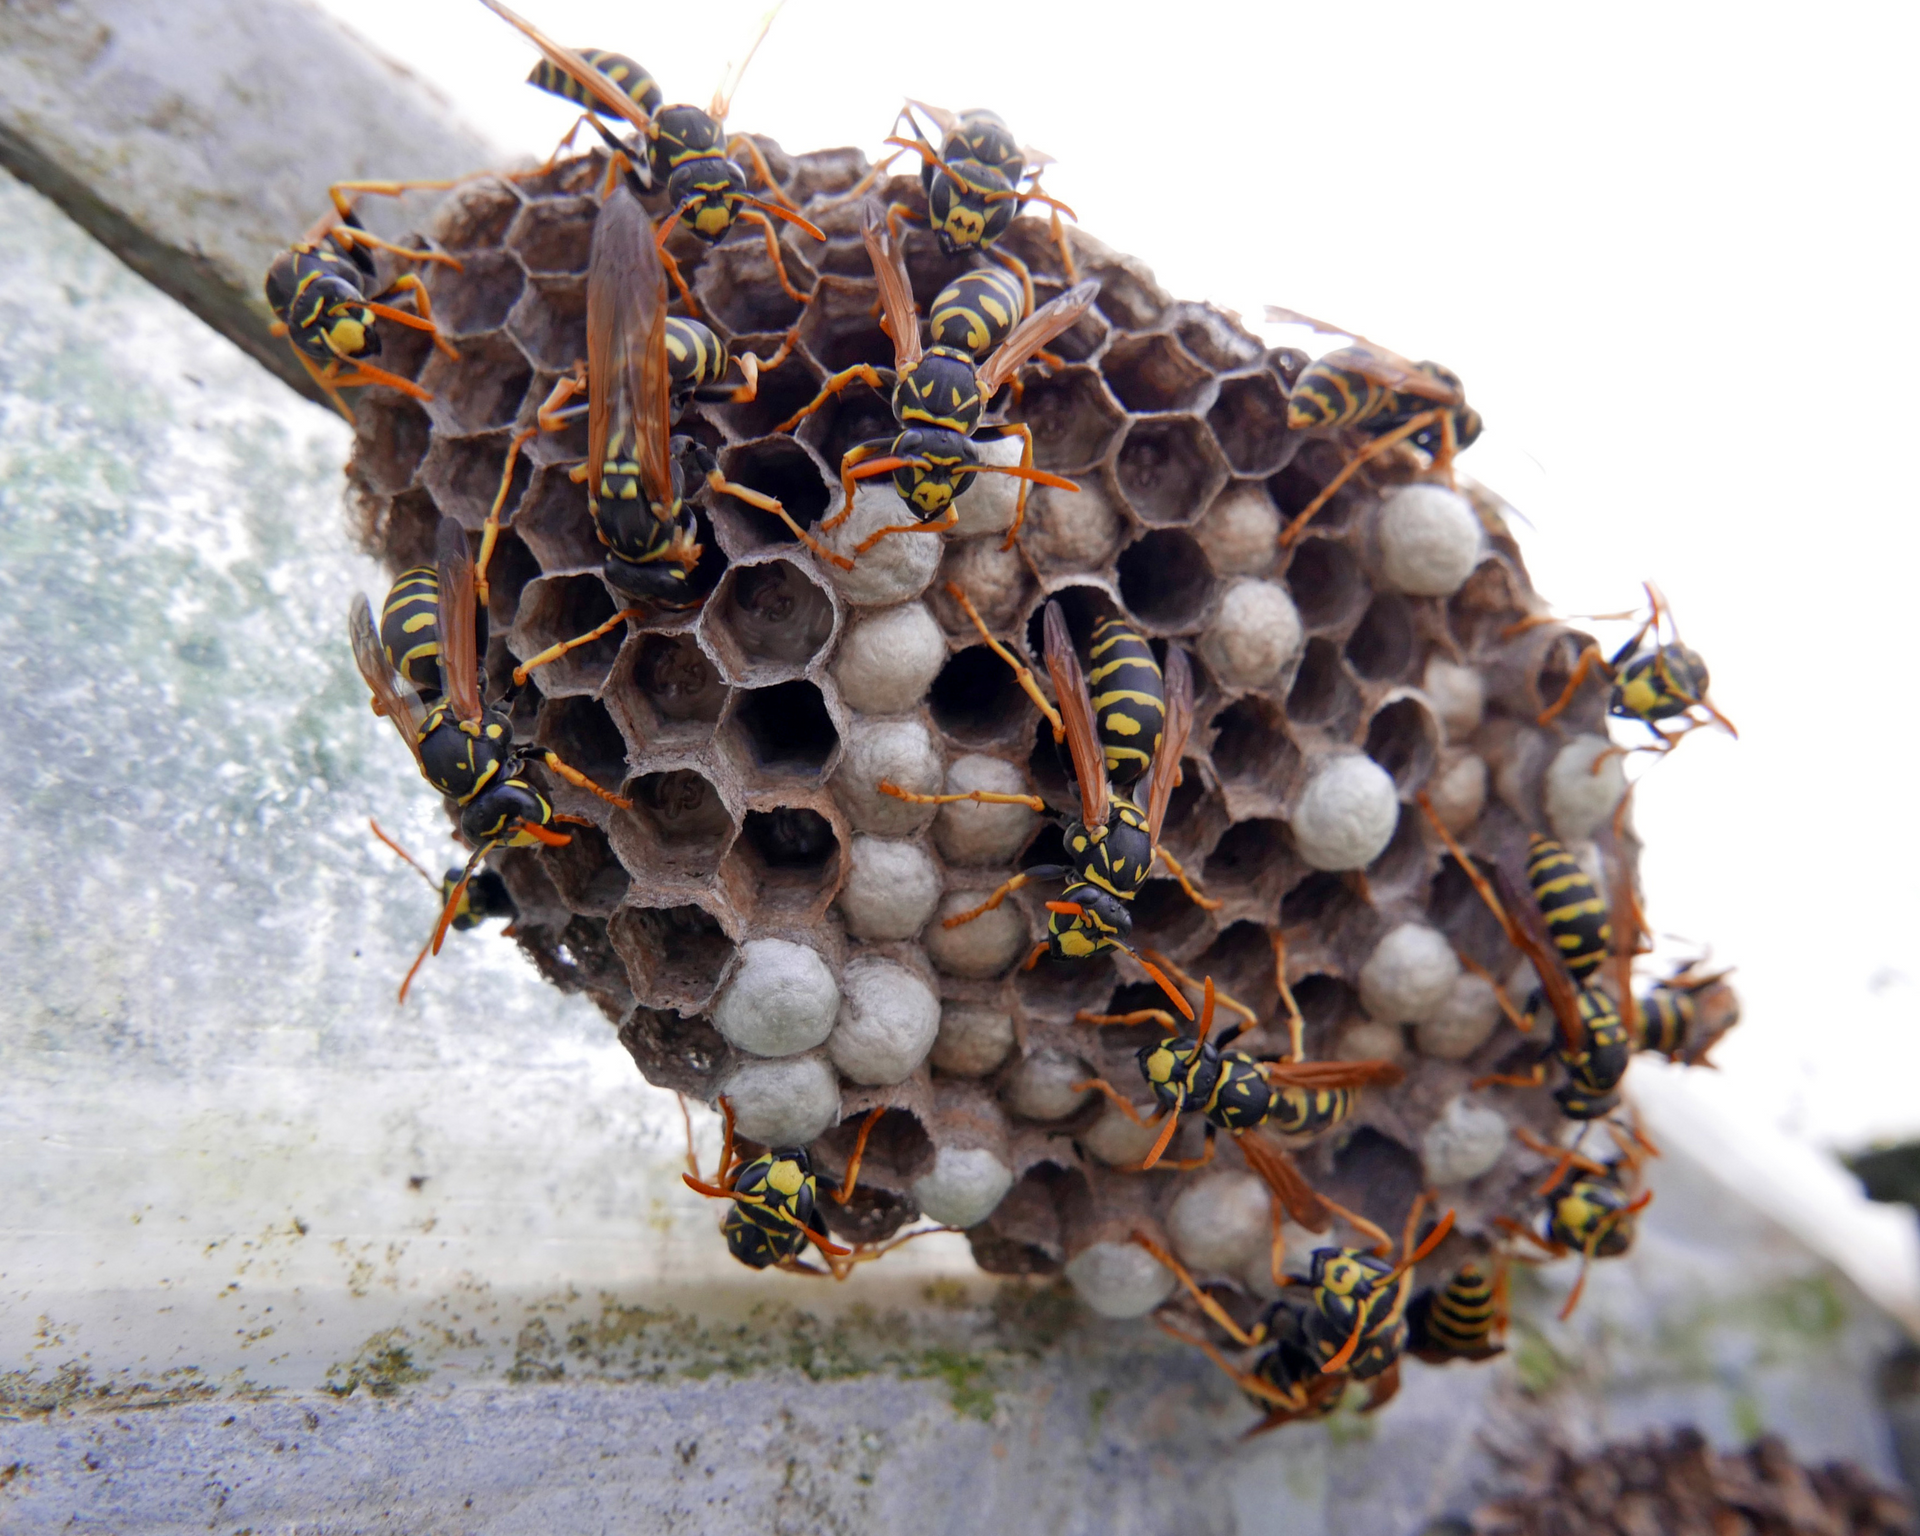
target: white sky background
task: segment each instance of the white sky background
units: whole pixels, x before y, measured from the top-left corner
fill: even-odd
[[[1917,766],[1907,656],[1920,498],[1903,470],[1920,404],[1913,243],[1919,10],[1911,6],[1177,5],[919,4],[790,0],[735,98],[732,126],[770,133],[791,151],[856,142],[873,155],[904,95],[956,108],[987,104],[1058,161],[1045,180],[1099,239],[1144,258],[1171,292],[1257,315],[1266,301],[1320,315],[1458,370],[1489,428],[1461,466],[1513,502],[1534,526],[1518,530],[1537,586],[1568,613],[1628,608],[1648,575],[1663,585],[1743,740],[1701,734],[1655,772],[1636,799],[1653,927],[1713,944],[1716,961],[1738,964],[1747,1020],[1688,1089],[1827,1146],[1920,1132],[1920,849],[1905,783]],[[505,148],[543,155],[571,120],[571,108],[520,84],[533,55],[473,0],[322,0],[328,10],[432,81]],[[703,103],[758,21],[759,1],[518,0],[524,12],[566,42],[632,53],[679,99]]]

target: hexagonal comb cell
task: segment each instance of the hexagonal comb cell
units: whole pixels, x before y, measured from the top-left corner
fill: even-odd
[[[508,443],[506,432],[471,438],[452,438],[442,433],[421,469],[420,478],[443,511],[471,527],[479,527],[497,494]],[[505,508],[509,515],[531,478],[534,467],[523,458],[517,458]]]
[[[611,913],[627,893],[630,880],[627,872],[615,857],[605,835],[596,827],[567,827],[572,840],[564,846],[551,849],[546,854],[547,870],[557,890],[572,910],[605,916]]]
[[[604,708],[588,697],[549,698],[541,707],[536,740],[604,789],[619,785],[626,775],[627,759],[625,742]],[[575,795],[584,791],[568,790]]]
[[[794,681],[740,693],[728,728],[754,766],[764,773],[817,775],[823,771],[838,749],[839,737],[817,685],[806,681]]]
[[[1284,518],[1290,521],[1311,505],[1342,467],[1343,458],[1336,444],[1308,439],[1300,443],[1284,467],[1267,481],[1269,493]],[[1316,512],[1311,526],[1321,532],[1341,530],[1370,495],[1357,477],[1350,481]]]
[[[822,278],[815,289],[799,333],[801,346],[831,374],[861,363],[891,369],[894,361],[894,346],[880,327],[875,308],[879,291],[873,280],[855,281],[829,276]]]
[[[549,464],[534,470],[510,520],[513,530],[547,570],[577,570],[599,568],[606,549],[599,543],[583,485],[572,480],[565,464]]]
[[[1207,423],[1233,471],[1243,475],[1270,475],[1285,467],[1300,441],[1286,429],[1286,399],[1272,374],[1264,371],[1222,380],[1216,400],[1207,415]]]
[[[1096,307],[1115,325],[1123,329],[1139,331],[1149,329],[1158,321],[1165,308],[1165,297],[1136,272],[1123,265],[1106,268],[1094,274],[1101,285]]]
[[[460,433],[477,433],[512,425],[527,394],[534,370],[516,345],[502,333],[463,341],[460,361],[452,362],[436,351],[422,372],[420,382],[435,394],[429,410],[433,419]]]
[[[711,737],[729,693],[717,669],[690,634],[662,635],[645,635],[628,653],[630,660],[622,663],[622,675],[607,691],[636,742],[650,743],[680,740],[703,743]]]
[[[406,488],[426,454],[431,440],[431,425],[424,408],[417,402],[403,397],[385,411],[362,411],[356,415],[354,454],[350,471],[376,494],[394,495]]]
[[[523,661],[548,648],[594,631],[617,611],[604,582],[596,575],[542,578],[528,585],[510,643],[516,657]],[[542,692],[550,697],[597,692],[624,641],[624,624],[598,639],[573,650],[535,671]]]
[[[823,909],[829,896],[838,888],[844,853],[831,821],[811,806],[776,806],[746,812],[735,851],[750,881],[758,916],[765,921],[782,912],[801,918]]]
[[[721,425],[729,436],[738,442],[764,437],[814,400],[821,377],[804,353],[790,353],[777,367],[760,373],[752,401],[708,404],[698,409]],[[769,359],[777,354],[779,342],[774,338],[749,337],[732,349],[736,357],[747,351]],[[811,418],[800,427],[798,435],[817,442],[817,430]],[[814,415],[819,416],[833,410],[830,404]]]
[[[1309,1058],[1323,1058],[1330,1055],[1340,1030],[1346,1022],[1358,1016],[1361,1012],[1357,993],[1338,976],[1324,973],[1311,973],[1289,982],[1304,1022],[1304,1043]]]
[[[432,302],[435,320],[444,335],[473,338],[503,326],[526,280],[519,262],[505,250],[462,257],[463,270],[457,273],[442,265],[431,266],[425,279]]]
[[[758,231],[749,229],[746,238],[733,239],[707,254],[693,287],[703,309],[734,333],[785,332],[800,316],[803,308],[778,285],[766,246]],[[791,282],[804,294],[815,276],[790,247],[783,253]]]
[[[985,645],[976,645],[955,653],[937,675],[928,696],[934,723],[957,742],[969,746],[982,746],[1016,740],[1025,735],[1032,705],[1020,688],[1011,669]]]
[[[621,791],[633,802],[630,831],[640,839],[640,848],[630,857],[622,856],[651,876],[666,876],[700,881],[714,873],[735,837],[734,817],[710,779],[690,767],[647,773],[633,780]]]
[[[706,1007],[735,948],[717,918],[696,904],[650,906],[624,905],[608,921],[608,937],[624,962],[637,1001],[651,1007],[696,1014]]]
[[[707,1101],[716,1092],[729,1052],[725,1041],[707,1020],[666,1010],[635,1007],[620,1024],[619,1037],[648,1083]]]
[[[1250,903],[1268,911],[1279,901],[1287,878],[1296,869],[1284,825],[1275,819],[1257,818],[1239,822],[1226,832],[1208,856],[1205,869],[1209,896]]]
[[[584,279],[571,277],[534,278],[509,318],[508,328],[511,336],[538,368],[557,374],[566,372],[586,355],[586,312]]]
[[[1100,370],[1114,396],[1130,411],[1144,413],[1180,411],[1197,408],[1212,391],[1213,375],[1166,333],[1115,337],[1100,363]]]
[[[490,250],[500,244],[513,220],[523,206],[522,199],[507,182],[484,178],[454,189],[442,204],[433,221],[433,232],[439,243],[448,251],[459,254],[475,250]]]
[[[1412,616],[1406,600],[1395,594],[1382,594],[1374,599],[1347,642],[1345,654],[1361,678],[1376,681],[1400,680],[1410,673],[1417,658]]]
[[[723,451],[720,456],[721,471],[729,480],[780,502],[790,516],[803,527],[812,527],[824,515],[832,497],[821,465],[799,443],[790,438],[771,437]],[[712,492],[711,503],[717,521],[721,519],[749,548],[794,541],[791,533],[776,515],[730,497]]]
[[[1243,794],[1253,791],[1274,802],[1283,801],[1301,755],[1286,731],[1284,711],[1268,700],[1250,695],[1236,701],[1215,715],[1212,722],[1215,733],[1211,756],[1220,777]]]
[[[1149,626],[1173,631],[1196,627],[1213,589],[1212,571],[1198,543],[1184,531],[1165,529],[1150,532],[1123,551],[1117,564],[1121,594],[1130,612]]]
[[[1346,734],[1357,722],[1361,699],[1344,666],[1339,649],[1330,641],[1317,638],[1308,642],[1287,699],[1287,714],[1298,723],[1324,726],[1337,735]]]
[[[1177,307],[1180,318],[1171,327],[1184,349],[1216,373],[1230,372],[1262,362],[1262,348],[1258,341],[1241,330],[1226,316],[1210,306],[1188,304]]]
[[[586,272],[597,206],[593,200],[584,197],[550,199],[526,206],[508,234],[506,247],[518,254],[527,271],[533,274],[580,274]]]
[[[1366,754],[1390,774],[1402,795],[1410,795],[1427,781],[1438,756],[1441,728],[1430,710],[1418,698],[1404,697],[1381,708],[1370,721],[1365,742]]]
[[[1126,418],[1093,369],[1071,366],[1049,377],[1033,379],[1025,384],[1020,402],[1009,412],[1010,419],[1024,422],[1033,434],[1036,464],[1065,474],[1087,469],[1104,459]]]
[[[1341,544],[1329,539],[1315,538],[1303,540],[1295,549],[1284,580],[1305,628],[1312,632],[1342,629],[1357,620],[1371,595],[1357,559]]]
[[[1210,505],[1228,478],[1227,466],[1209,432],[1198,420],[1185,414],[1132,419],[1115,461],[1115,475],[1121,491],[1136,514],[1149,525],[1188,524]]]
[[[797,676],[831,636],[834,622],[833,604],[825,591],[803,569],[784,559],[731,568],[701,613],[702,632],[733,680],[748,684],[766,684]]]

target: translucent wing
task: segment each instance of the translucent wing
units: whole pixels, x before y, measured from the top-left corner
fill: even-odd
[[[653,225],[637,199],[622,185],[607,198],[596,221],[591,245],[587,289],[588,388],[588,485],[597,496],[616,410],[625,411],[633,432],[643,488],[655,505],[668,506],[672,499],[670,389],[666,340],[667,278],[656,248]]]
[[[1164,675],[1165,721],[1161,745],[1148,770],[1151,778],[1145,797],[1149,836],[1157,845],[1171,795],[1180,777],[1180,763],[1193,724],[1193,687],[1190,667],[1182,648],[1169,644]]]
[[[498,0],[481,0],[487,7],[526,37],[547,60],[565,73],[604,106],[609,112],[622,118],[646,134],[651,130],[652,120],[635,102],[576,51],[554,42]]]
[[[1275,305],[1266,305],[1265,316],[1269,323],[1299,325],[1323,334],[1342,335],[1351,337],[1357,341],[1365,342],[1366,338],[1351,330],[1316,318],[1292,309]]]
[[[1633,990],[1633,965],[1639,953],[1644,929],[1643,917],[1633,888],[1631,872],[1623,856],[1616,833],[1612,878],[1609,891],[1610,955],[1622,1021],[1631,1037],[1638,1039],[1640,1024],[1639,1002]]]
[[[419,730],[425,714],[417,695],[402,683],[394,672],[378,633],[367,597],[357,594],[349,610],[349,631],[357,667],[372,693],[375,712],[390,720],[416,761],[420,765]]]
[[[1505,872],[1496,866],[1493,871],[1494,883],[1501,902],[1509,916],[1515,940],[1531,962],[1560,1029],[1562,1040],[1570,1053],[1580,1050],[1585,1035],[1578,1002],[1578,991],[1547,932],[1537,904],[1529,894],[1520,892]]]
[[[1110,793],[1103,750],[1098,740],[1094,714],[1086,682],[1058,603],[1049,601],[1044,613],[1045,661],[1054,686],[1082,803],[1082,823],[1092,832],[1105,827],[1110,807]]]
[[[951,133],[959,123],[958,115],[947,110],[910,98],[907,103],[909,107],[917,109],[928,118],[933,121],[943,134]]]
[[[893,240],[886,224],[885,216],[876,204],[869,202],[863,206],[862,234],[878,284],[886,327],[894,343],[896,372],[904,373],[922,357],[919,323],[903,253]]]
[[[716,122],[724,124],[733,97],[737,92],[745,72],[786,0],[776,0],[775,4],[764,14],[752,42],[737,65],[730,68],[723,78],[712,99],[708,113]]]
[[[1389,1085],[1402,1081],[1405,1073],[1398,1066],[1382,1060],[1264,1063],[1263,1074],[1269,1082],[1311,1089]]]
[[[1235,1138],[1250,1168],[1265,1182],[1288,1216],[1300,1225],[1313,1232],[1324,1232],[1332,1226],[1332,1212],[1307,1181],[1286,1151],[1256,1132],[1246,1132]]]
[[[1458,404],[1462,397],[1459,390],[1395,354],[1369,346],[1342,348],[1324,355],[1318,362],[1355,373],[1372,382],[1400,393],[1433,400],[1443,404]]]
[[[438,570],[438,624],[440,643],[440,665],[445,693],[456,717],[463,721],[477,721],[482,714],[475,620],[476,596],[474,569],[464,530],[453,518],[442,518],[437,532],[436,559]]]
[[[1027,362],[1053,339],[1071,327],[1093,303],[1099,294],[1099,282],[1089,280],[1058,296],[1019,324],[978,370],[983,402],[987,400]]]
[[[1462,403],[1460,391],[1387,348],[1353,331],[1280,306],[1267,305],[1266,318],[1271,323],[1300,325],[1321,333],[1350,336],[1356,344],[1324,355],[1320,361],[1350,370],[1375,383],[1408,394],[1446,404]]]

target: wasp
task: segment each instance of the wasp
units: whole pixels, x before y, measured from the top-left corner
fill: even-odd
[[[1681,642],[1668,605],[1652,582],[1645,582],[1648,611],[1630,638],[1609,657],[1590,644],[1583,650],[1559,697],[1538,716],[1538,724],[1549,725],[1568,707],[1586,680],[1598,674],[1609,686],[1608,712],[1611,716],[1640,723],[1652,734],[1656,743],[1627,750],[1669,753],[1688,733],[1715,724],[1737,739],[1738,731],[1708,698],[1710,675],[1703,657]],[[1535,615],[1507,628],[1507,638],[1551,619]],[[1663,731],[1660,721],[1680,720],[1678,730]],[[1633,614],[1608,614],[1598,618],[1626,618]]]
[[[1388,1403],[1399,1389],[1399,1359],[1408,1339],[1407,1309],[1413,1290],[1415,1267],[1438,1247],[1452,1229],[1455,1214],[1449,1210],[1417,1246],[1413,1240],[1428,1199],[1422,1194],[1410,1210],[1397,1263],[1390,1258],[1392,1242],[1384,1236],[1373,1250],[1327,1247],[1315,1249],[1307,1276],[1287,1279],[1287,1288],[1307,1291],[1306,1300],[1270,1308],[1253,1330],[1243,1329],[1173,1256],[1146,1234],[1136,1231],[1132,1239],[1170,1269],[1208,1318],[1244,1349],[1267,1346],[1277,1326],[1282,1353],[1269,1367],[1286,1380],[1277,1395],[1255,1390],[1248,1380],[1265,1381],[1261,1374],[1237,1372],[1209,1348],[1208,1352],[1247,1392],[1270,1403],[1273,1410],[1254,1432],[1330,1409],[1320,1406],[1348,1380],[1371,1383],[1362,1412],[1372,1412]]]
[[[451,866],[438,881],[370,817],[369,825],[375,837],[397,855],[435,890],[443,907],[452,902],[455,908],[448,926],[455,931],[468,931],[495,917],[507,917],[509,926],[503,932],[511,937],[517,909],[503,878],[497,871],[483,867],[477,870],[456,897],[463,871],[460,865]]]
[[[371,691],[373,711],[393,723],[427,782],[459,806],[461,831],[475,849],[448,897],[435,930],[400,989],[402,1002],[420,963],[438,951],[462,904],[473,875],[488,853],[499,847],[564,846],[571,836],[553,830],[555,823],[586,823],[559,813],[523,773],[535,761],[563,779],[625,810],[631,802],[600,788],[549,749],[515,745],[511,718],[503,704],[485,704],[481,660],[485,610],[477,603],[474,567],[461,526],[449,517],[439,524],[431,605],[427,605],[418,570],[403,573],[405,591],[398,609],[390,595],[388,612],[413,610],[416,623],[401,626],[409,643],[401,658],[424,687],[402,680],[397,659],[384,644],[365,596],[356,596],[348,614],[349,631],[357,666]],[[419,621],[423,612],[431,612],[431,625]]]
[[[589,259],[587,290],[587,458],[572,474],[586,483],[597,535],[607,552],[600,574],[628,602],[672,608],[694,605],[687,581],[702,555],[688,489],[701,487],[776,515],[805,547],[846,570],[853,562],[824,549],[775,499],[724,478],[712,453],[694,438],[672,432],[676,392],[666,280],[646,212],[630,187],[621,186],[604,201],[595,225]],[[680,408],[714,382],[723,351],[716,337],[681,327]],[[520,685],[535,670],[645,614],[644,606],[625,607],[590,632],[550,647],[516,666],[513,680]],[[495,545],[512,469],[510,457],[482,535],[482,573]],[[540,425],[516,438],[516,444],[562,423],[544,406]]]
[[[976,473],[1010,474],[1023,482],[1003,548],[1012,548],[1024,520],[1027,482],[1076,491],[1078,484],[1034,468],[1032,431],[1021,423],[982,423],[994,394],[1052,339],[1073,325],[1098,295],[1097,283],[1081,283],[1011,327],[997,347],[981,362],[966,348],[938,342],[925,349],[902,250],[871,201],[863,206],[863,237],[878,283],[885,327],[895,346],[895,367],[890,371],[859,363],[828,378],[813,401],[775,428],[784,434],[855,381],[889,394],[899,433],[855,445],[844,453],[839,471],[845,504],[821,528],[830,529],[852,514],[856,482],[887,473],[918,521],[882,527],[856,546],[857,557],[891,534],[912,531],[942,532],[958,522],[957,498],[969,488]],[[1023,447],[1018,465],[982,463],[974,445],[1017,436]]]
[[[908,134],[888,136],[886,144],[919,155],[928,222],[944,253],[951,257],[978,251],[1003,263],[1019,278],[1029,311],[1034,304],[1030,270],[1016,255],[995,247],[1025,203],[1040,202],[1050,209],[1053,237],[1069,283],[1077,281],[1077,271],[1059,216],[1075,217],[1071,208],[1040,190],[1037,173],[1052,157],[1017,143],[1003,118],[983,108],[954,113],[910,99],[896,119],[896,130],[904,123]],[[924,136],[912,114],[916,110],[933,122],[942,135],[938,149]],[[914,209],[895,203],[887,209],[889,230],[897,232],[901,220],[915,217]]]
[[[1521,1138],[1533,1151],[1555,1159],[1554,1169],[1535,1192],[1545,1202],[1539,1230],[1506,1217],[1495,1217],[1496,1225],[1555,1259],[1580,1254],[1582,1261],[1578,1277],[1559,1315],[1563,1321],[1573,1315],[1582,1294],[1589,1266],[1597,1259],[1620,1256],[1629,1250],[1635,1235],[1637,1214],[1653,1200],[1652,1190],[1633,1192],[1639,1180],[1639,1156],[1626,1141],[1620,1142],[1618,1159],[1603,1162],[1581,1155],[1576,1148],[1561,1150],[1520,1129]]]
[[[1085,959],[1112,948],[1129,953],[1130,905],[1146,882],[1156,859],[1166,864],[1192,900],[1209,908],[1219,904],[1200,895],[1159,837],[1192,725],[1192,678],[1184,652],[1172,646],[1155,710],[1133,698],[1114,650],[1105,664],[1096,659],[1109,702],[1105,735],[1058,602],[1048,602],[1043,619],[1046,664],[1060,702],[1057,711],[1038,688],[1029,669],[992,636],[969,599],[956,584],[947,586],[993,651],[1006,661],[1068,749],[1080,800],[1080,819],[1062,818],[1067,864],[1033,866],[1003,883],[981,905],[945,920],[955,928],[999,906],[1011,892],[1040,881],[1064,880],[1061,897],[1048,903],[1048,936],[1027,959],[1030,967],[1044,952],[1060,959]],[[955,795],[920,795],[882,781],[880,791],[914,803],[943,804],[961,801],[1020,804],[1041,813],[1048,809],[1040,796],[981,791]],[[1114,642],[1122,629],[1151,657],[1143,637],[1117,621],[1101,632]],[[1107,764],[1115,764],[1123,780],[1138,767],[1130,796],[1114,786]],[[1128,677],[1140,670],[1129,662]]]
[[[1153,1118],[1144,1118],[1126,1098],[1101,1078],[1075,1085],[1099,1091],[1137,1125],[1161,1128],[1139,1171],[1161,1166],[1184,1170],[1205,1165],[1214,1156],[1217,1131],[1233,1136],[1250,1168],[1266,1183],[1282,1210],[1310,1231],[1326,1231],[1336,1215],[1382,1244],[1388,1236],[1367,1219],[1312,1189],[1286,1150],[1256,1132],[1265,1127],[1299,1144],[1329,1132],[1350,1115],[1357,1090],[1369,1084],[1390,1085],[1404,1077],[1400,1069],[1385,1061],[1311,1062],[1297,1052],[1305,1027],[1285,978],[1285,950],[1276,934],[1276,967],[1297,1053],[1274,1062],[1230,1048],[1246,1027],[1260,1027],[1253,1010],[1218,992],[1210,975],[1202,984],[1202,1009],[1194,1037],[1173,1033],[1140,1047],[1135,1060],[1157,1103]],[[1205,1143],[1199,1156],[1162,1163],[1183,1111],[1199,1112],[1205,1122]],[[1080,1012],[1075,1022],[1122,1027],[1151,1023],[1175,1032],[1179,1026],[1165,1010],[1151,1009],[1116,1015]],[[1217,1002],[1240,1015],[1242,1021],[1212,1035]],[[1145,959],[1191,987],[1193,981],[1165,957],[1149,951]],[[1278,1283],[1284,1250],[1276,1221],[1270,1268]]]
[[[1405,1351],[1429,1363],[1440,1364],[1459,1359],[1481,1361],[1504,1352],[1504,1345],[1496,1340],[1507,1324],[1506,1271],[1504,1264],[1485,1265],[1470,1258],[1441,1286],[1421,1289],[1407,1307],[1408,1338]]]
[[[1210,1339],[1183,1330],[1157,1314],[1154,1321],[1170,1336],[1202,1350],[1264,1416],[1243,1438],[1251,1438],[1288,1422],[1326,1417],[1338,1408],[1348,1378],[1323,1372],[1313,1353],[1307,1334],[1307,1304],[1286,1294],[1269,1303],[1246,1336],[1258,1340],[1258,1352],[1249,1367],[1233,1365]]]
[[[1640,1026],[1631,973],[1643,927],[1629,877],[1622,867],[1609,902],[1603,900],[1573,857],[1556,841],[1534,833],[1529,842],[1528,876],[1531,898],[1521,898],[1496,866],[1493,881],[1505,891],[1499,894],[1436,815],[1424,791],[1416,797],[1430,823],[1513,944],[1531,962],[1539,981],[1540,998],[1558,1026],[1552,1052],[1566,1071],[1567,1081],[1554,1095],[1564,1115],[1577,1121],[1604,1118],[1619,1104],[1618,1087],[1632,1059]],[[1525,1076],[1497,1075],[1477,1080],[1477,1085],[1537,1086],[1544,1080],[1544,1063]],[[1614,964],[1612,995],[1598,984],[1597,970],[1609,958]],[[1615,814],[1615,845],[1628,800],[1624,797]]]
[[[691,1148],[691,1129],[689,1121],[689,1171],[682,1180],[699,1194],[732,1202],[721,1229],[730,1252],[738,1261],[756,1270],[776,1267],[790,1272],[846,1278],[858,1263],[869,1262],[918,1237],[952,1229],[941,1226],[923,1227],[881,1243],[844,1246],[831,1241],[821,1230],[818,1183],[809,1152],[803,1147],[769,1149],[750,1159],[739,1157],[732,1106],[724,1095],[718,1100],[724,1127],[719,1167],[713,1180],[701,1179]],[[886,1109],[878,1105],[865,1115],[842,1181],[829,1197],[843,1207],[853,1196],[870,1134]],[[801,1257],[810,1243],[827,1263],[824,1271],[805,1263]]]
[[[1345,429],[1360,433],[1368,440],[1282,532],[1281,548],[1291,548],[1313,517],[1362,466],[1398,442],[1409,441],[1429,455],[1434,469],[1452,481],[1452,459],[1477,439],[1484,427],[1479,414],[1467,405],[1462,384],[1454,372],[1430,361],[1412,362],[1352,332],[1278,306],[1267,306],[1266,317],[1272,323],[1306,325],[1317,331],[1348,335],[1356,344],[1332,351],[1309,365],[1294,382],[1288,398],[1288,430],[1329,433]]]
[[[759,148],[746,135],[727,136],[724,125],[729,105],[779,6],[770,11],[741,62],[723,82],[706,110],[687,104],[659,106],[660,92],[654,87],[652,105],[645,101],[651,77],[625,56],[598,51],[578,52],[553,42],[498,0],[481,1],[535,45],[544,58],[528,82],[573,101],[594,103],[584,121],[599,127],[598,115],[618,117],[639,131],[632,151],[638,163],[632,171],[644,190],[663,183],[672,209],[656,236],[659,257],[688,308],[698,315],[699,307],[664,242],[680,224],[709,246],[720,243],[739,222],[760,226],[776,277],[790,297],[803,304],[809,297],[794,287],[786,271],[772,219],[784,220],[824,243],[827,236],[796,210],[779,190]],[[772,201],[749,195],[747,175],[732,157],[744,150]],[[620,78],[609,77],[593,60],[613,61]],[[552,81],[557,74],[577,89],[560,91]],[[617,140],[609,140],[618,158],[625,158]]]
[[[264,279],[265,296],[274,317],[270,333],[286,339],[312,380],[347,421],[354,419],[339,393],[342,388],[381,384],[421,400],[431,400],[432,392],[371,362],[383,350],[377,324],[380,320],[429,333],[436,347],[454,361],[460,355],[435,326],[427,290],[417,274],[408,271],[381,286],[371,250],[385,250],[410,261],[441,263],[461,271],[461,264],[449,254],[394,246],[365,231],[355,215],[343,189],[378,190],[450,185],[439,183],[343,183],[332,189],[337,210],[273,260]],[[392,300],[411,297],[417,314],[396,308]]]
[[[1740,1020],[1739,1000],[1726,979],[1732,971],[1705,972],[1702,960],[1685,965],[1644,992],[1638,1000],[1641,1022],[1639,1047],[1687,1065],[1710,1065],[1708,1054],[1722,1036]]]

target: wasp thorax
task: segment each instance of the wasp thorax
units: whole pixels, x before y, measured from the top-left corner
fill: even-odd
[[[979,423],[983,405],[976,371],[971,356],[961,349],[935,346],[899,378],[892,399],[893,410],[902,424],[915,422],[969,434]]]

